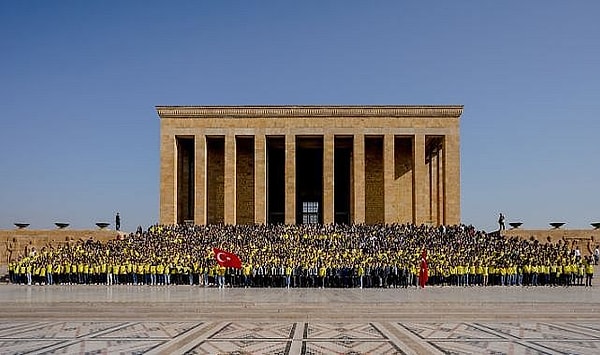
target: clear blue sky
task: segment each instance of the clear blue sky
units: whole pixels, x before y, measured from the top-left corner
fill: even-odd
[[[53,228],[54,221],[69,221],[73,228],[93,228],[96,221],[114,222],[114,213],[120,211],[125,231],[157,222],[159,197],[159,124],[154,105],[359,104],[464,104],[461,122],[462,221],[483,229],[494,229],[499,211],[505,212],[508,221],[522,221],[527,228],[547,228],[550,221],[565,221],[570,228],[590,228],[588,223],[600,220],[598,135],[600,131],[600,2],[596,1],[470,1],[228,1],[224,2],[178,1],[0,1],[0,229],[11,229],[16,221],[26,221],[35,229]]]

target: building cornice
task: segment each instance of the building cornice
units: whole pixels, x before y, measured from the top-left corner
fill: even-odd
[[[421,105],[417,106],[401,105],[390,106],[382,105],[380,106],[156,106],[157,111],[160,118],[258,118],[317,117],[321,118],[328,117],[422,117],[457,118],[461,116],[463,109],[463,105]]]

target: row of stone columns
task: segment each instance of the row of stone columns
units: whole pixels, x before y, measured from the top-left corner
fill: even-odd
[[[426,138],[423,133],[412,136],[412,220],[399,220],[399,205],[395,172],[395,135],[387,133],[384,137],[383,161],[384,171],[384,218],[386,223],[402,222],[427,223],[458,223],[457,212],[453,214],[448,203],[459,205],[459,194],[458,137],[444,137],[441,152],[431,158],[428,171],[425,154]],[[365,223],[365,134],[355,134],[353,141],[353,157],[351,211],[353,223]],[[256,134],[254,138],[254,211],[255,223],[267,223],[267,173],[266,169],[267,149],[265,134]],[[236,224],[236,136],[228,133],[225,137],[224,160],[224,224]],[[196,224],[205,224],[207,220],[207,190],[207,154],[206,137],[198,134],[195,138],[195,197],[194,220]],[[323,137],[323,223],[333,223],[335,219],[334,198],[335,135],[326,133]],[[285,138],[285,224],[296,224],[296,135],[287,134]],[[431,221],[431,211],[435,211],[438,221]],[[448,175],[449,164],[456,164],[456,168],[452,167]],[[449,202],[445,196],[452,195]]]

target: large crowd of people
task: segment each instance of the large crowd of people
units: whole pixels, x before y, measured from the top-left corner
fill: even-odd
[[[415,287],[419,284],[421,257],[426,254],[428,269],[427,285],[448,286],[553,286],[592,285],[594,266],[597,262],[592,256],[582,256],[579,250],[562,241],[555,243],[505,237],[498,233],[488,234],[466,225],[432,227],[423,225],[310,225],[212,225],[200,226],[178,225],[155,225],[104,243],[90,238],[57,245],[48,245],[39,250],[32,248],[8,265],[10,281],[16,284],[96,284],[167,285],[178,284],[220,287],[333,287],[341,288]],[[218,265],[212,248],[218,248],[236,254],[242,261],[242,268],[228,268]]]

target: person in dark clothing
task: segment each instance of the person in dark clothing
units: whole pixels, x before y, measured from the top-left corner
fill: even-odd
[[[505,218],[503,214],[501,213],[500,212],[498,221],[499,225],[499,231],[505,230]]]
[[[118,232],[120,229],[121,223],[121,219],[119,214],[118,211],[115,217],[115,227]]]

